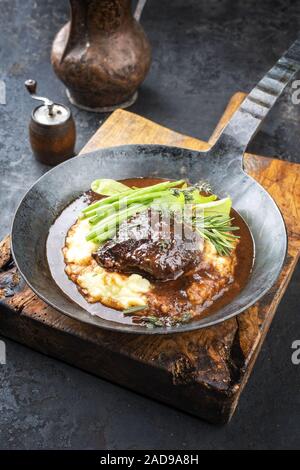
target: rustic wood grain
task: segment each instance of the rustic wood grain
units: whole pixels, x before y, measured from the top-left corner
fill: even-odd
[[[296,265],[300,249],[300,165],[269,158],[245,154],[245,169],[273,195],[284,215],[289,235],[288,256],[280,279],[268,294],[255,305],[237,317],[210,328],[188,333],[163,336],[131,335],[105,331],[73,320],[59,313],[38,299],[20,278],[10,258],[8,239],[4,240],[0,246],[0,295],[2,299],[0,317],[0,332],[35,349],[63,360],[105,378],[194,414],[215,423],[226,423],[233,414],[241,392],[246,383],[278,305]],[[180,146],[191,149],[205,150],[214,142],[226,123],[245,97],[244,93],[236,93],[231,100],[209,142],[204,142],[177,133],[129,112],[119,110],[114,112],[83,149],[84,153],[103,147],[135,143],[156,143]]]

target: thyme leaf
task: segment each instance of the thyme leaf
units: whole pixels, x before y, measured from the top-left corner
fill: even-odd
[[[187,311],[188,312],[183,312],[182,314],[174,316],[163,316],[159,317],[154,315],[144,316],[140,318],[141,322],[145,324],[147,328],[164,327],[178,326],[181,324],[187,323],[192,317],[192,313]]]

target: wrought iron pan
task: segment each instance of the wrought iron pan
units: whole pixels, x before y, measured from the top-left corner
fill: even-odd
[[[12,228],[12,252],[18,268],[27,283],[43,300],[61,312],[80,321],[104,328],[129,333],[164,334],[192,330],[209,326],[233,317],[252,305],[268,291],[278,278],[286,256],[287,238],[284,220],[276,204],[269,194],[252,178],[243,171],[243,157],[244,151],[265,117],[285,87],[300,67],[300,41],[298,39],[249,94],[226,127],[215,145],[206,152],[197,152],[180,148],[157,145],[134,145],[108,148],[74,158],[54,168],[39,179],[31,188],[20,203],[15,215]],[[210,316],[194,322],[174,327],[149,329],[145,327],[110,321],[91,315],[63,294],[52,278],[48,266],[45,249],[49,229],[57,217],[68,204],[89,188],[91,181],[96,177],[121,179],[133,177],[147,177],[156,176],[173,179],[180,177],[187,177],[191,183],[204,179],[209,181],[218,195],[222,197],[228,194],[232,197],[234,207],[246,221],[251,231],[255,245],[255,259],[252,274],[247,285],[233,301]]]

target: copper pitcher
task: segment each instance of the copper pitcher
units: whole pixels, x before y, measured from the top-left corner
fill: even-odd
[[[118,107],[126,107],[132,104],[137,96],[137,90],[147,74],[151,61],[151,50],[149,42],[138,20],[146,0],[139,0],[134,16],[131,9],[131,0],[70,0],[71,10],[71,19],[58,33],[54,41],[51,56],[52,64],[57,75],[67,87],[67,94],[72,103],[82,108],[93,111],[109,111]]]

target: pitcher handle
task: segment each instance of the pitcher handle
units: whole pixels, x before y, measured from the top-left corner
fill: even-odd
[[[139,22],[144,8],[147,1],[148,0],[138,0],[138,2],[135,10],[134,15],[135,20]]]

